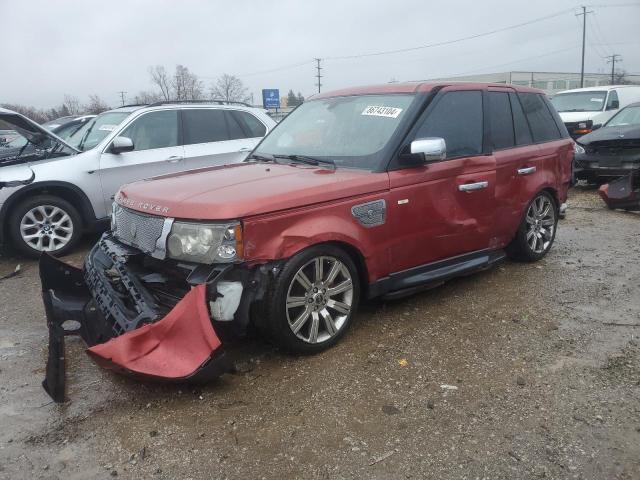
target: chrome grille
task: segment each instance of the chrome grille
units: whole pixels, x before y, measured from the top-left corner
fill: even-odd
[[[112,230],[113,234],[117,239],[126,244],[137,248],[147,253],[153,253],[156,249],[158,239],[162,236],[165,219],[164,217],[155,216],[143,214],[117,205],[114,205]]]

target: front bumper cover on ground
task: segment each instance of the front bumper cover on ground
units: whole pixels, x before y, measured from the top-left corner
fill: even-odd
[[[68,265],[44,253],[40,261],[40,276],[49,332],[49,349],[44,388],[55,402],[65,401],[65,352],[64,337],[68,335],[79,335],[89,347],[87,353],[100,365],[137,378],[175,382],[190,381],[204,382],[216,377],[230,369],[209,316],[206,300],[206,284],[195,285],[164,317],[153,321],[149,316],[152,309],[143,312],[142,321],[123,329],[114,317],[107,319],[104,314],[104,307],[117,313],[122,293],[111,291],[106,295],[105,290],[114,290],[109,284],[89,272]],[[99,243],[91,252],[87,266],[101,253]],[[112,300],[108,306],[96,304],[106,298]],[[96,289],[102,289],[102,295],[95,295]],[[87,286],[86,279],[92,284],[91,291]],[[142,296],[145,292],[138,289]]]
[[[599,189],[599,194],[603,200],[610,209],[622,209],[634,211],[640,210],[640,178],[638,178],[637,184],[634,183],[634,174],[630,174],[603,185]]]

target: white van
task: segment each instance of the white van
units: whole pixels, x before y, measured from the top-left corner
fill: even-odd
[[[558,112],[571,136],[575,139],[590,132],[594,129],[601,126],[621,109],[632,103],[640,101],[640,86],[628,85],[610,85],[612,86],[593,87],[568,90],[559,92],[551,98],[551,102]]]

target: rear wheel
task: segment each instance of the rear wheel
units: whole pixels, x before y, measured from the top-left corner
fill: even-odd
[[[507,249],[507,253],[514,259],[525,261],[536,261],[544,257],[551,247],[554,241],[555,237],[558,219],[558,209],[554,198],[548,192],[542,191],[528,204],[524,217],[515,237]]]
[[[50,195],[39,195],[32,198],[25,199],[16,206],[10,216],[8,226],[13,246],[22,253],[30,257],[36,258],[45,251],[54,255],[63,255],[71,250],[81,237],[82,227],[82,220],[76,208],[64,199]]]
[[[360,289],[358,273],[353,260],[342,250],[329,244],[310,248],[294,256],[287,262],[277,278],[268,296],[267,315],[269,333],[274,341],[288,350],[304,353],[312,353],[324,350],[335,344],[348,328],[357,308]]]

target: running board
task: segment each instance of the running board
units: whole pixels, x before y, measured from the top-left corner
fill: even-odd
[[[381,297],[385,300],[402,298],[424,290],[436,287],[453,278],[467,275],[479,271],[488,269],[505,259],[507,254],[502,250],[475,252],[454,257],[391,274],[387,277],[379,280],[369,286],[369,298]]]

